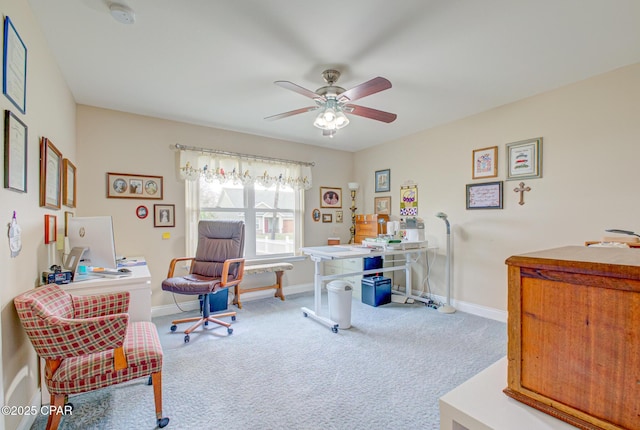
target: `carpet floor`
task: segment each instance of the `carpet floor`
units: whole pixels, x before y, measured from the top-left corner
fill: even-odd
[[[442,314],[421,304],[389,304],[374,308],[355,300],[352,304],[352,328],[334,333],[323,325],[302,315],[301,306],[313,307],[313,294],[301,294],[289,296],[285,302],[271,298],[244,302],[233,325],[234,333],[228,337],[226,328],[212,327],[194,332],[189,343],[183,342],[182,325],[175,334],[169,331],[171,319],[194,315],[190,313],[155,318],[164,351],[163,385],[164,415],[170,417],[169,429],[298,429],[302,430],[413,429],[439,429],[438,398],[506,355],[506,324],[464,313]],[[152,429],[156,427],[152,389],[143,379],[72,397],[73,415],[63,418],[60,429]],[[40,416],[32,426],[33,430],[45,429],[46,417]]]

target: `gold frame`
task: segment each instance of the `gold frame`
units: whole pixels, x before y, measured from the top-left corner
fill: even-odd
[[[332,187],[320,187],[320,207],[323,208],[338,208],[338,209],[342,208],[342,188]],[[337,202],[333,203],[330,201],[325,200],[325,198],[332,198],[328,194],[332,192],[337,195]]]
[[[391,213],[391,196],[387,196],[383,197],[374,197],[374,213],[377,214],[381,214],[390,215]],[[386,210],[381,210],[380,207],[383,202],[386,202]]]
[[[65,158],[63,159],[62,176],[62,188],[63,204],[68,207],[72,208],[76,208],[76,203],[77,193],[76,186],[77,182],[76,177],[76,167],[69,159]]]
[[[498,146],[492,146],[494,147],[489,147],[478,149],[472,151],[472,179],[476,179],[491,178],[498,176]],[[481,157],[489,157],[491,166],[488,172],[482,172],[478,167],[479,162]]]

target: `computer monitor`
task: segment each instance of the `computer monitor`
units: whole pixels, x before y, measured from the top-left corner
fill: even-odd
[[[67,225],[69,244],[72,250],[65,264],[66,268],[75,270],[79,264],[87,266],[100,267],[113,270],[117,269],[117,264],[114,240],[113,225],[111,216],[96,216],[94,217],[70,217]],[[84,248],[84,252],[80,251]]]

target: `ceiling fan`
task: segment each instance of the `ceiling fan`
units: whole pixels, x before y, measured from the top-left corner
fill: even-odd
[[[289,81],[275,81],[275,85],[291,90],[314,100],[317,105],[302,108],[267,117],[266,120],[275,120],[320,109],[320,113],[318,113],[313,125],[323,130],[323,136],[333,137],[338,130],[349,124],[349,120],[345,113],[356,115],[387,123],[391,123],[397,118],[396,114],[362,106],[351,104],[351,102],[387,89],[391,88],[391,82],[385,78],[377,77],[352,88],[348,90],[335,85],[340,76],[340,72],[333,69],[324,70],[322,75],[327,85],[320,88],[314,92]]]

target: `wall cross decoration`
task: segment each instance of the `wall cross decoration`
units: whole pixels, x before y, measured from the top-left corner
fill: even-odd
[[[531,189],[529,186],[525,187],[524,184],[525,186],[524,182],[520,182],[519,185],[519,187],[514,189],[514,192],[519,192],[520,194],[520,198],[519,205],[523,205],[525,204],[524,199],[524,192],[532,190]]]

